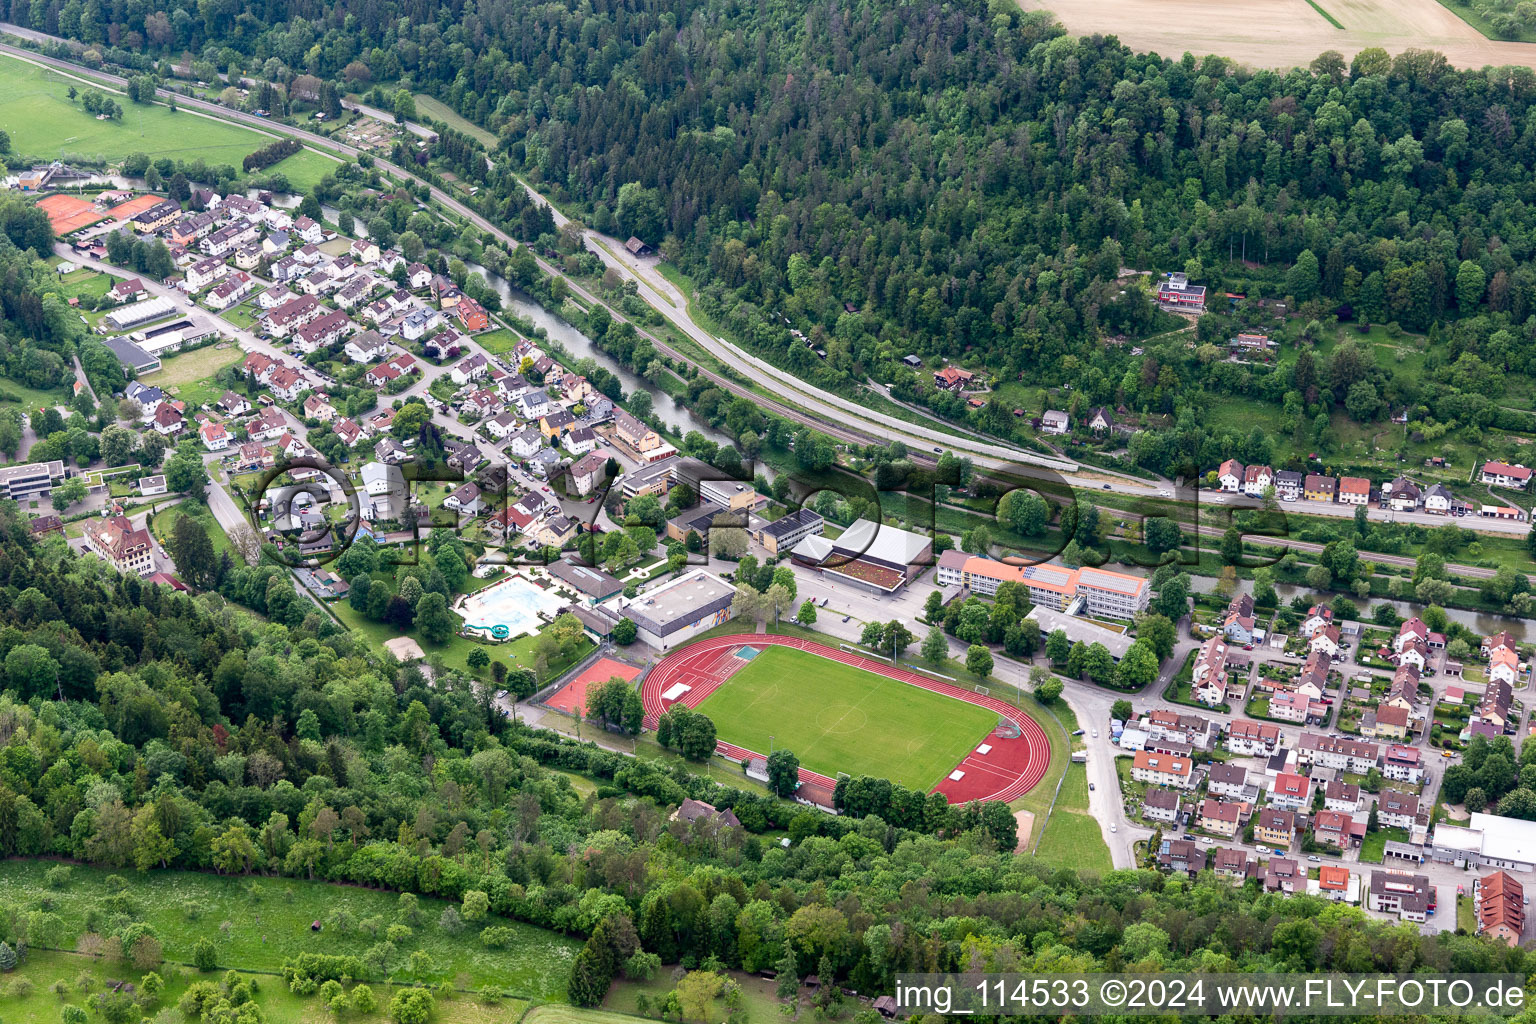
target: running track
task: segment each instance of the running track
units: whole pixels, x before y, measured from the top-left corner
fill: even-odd
[[[648,728],[654,729],[662,712],[675,703],[689,708],[698,706],[744,664],[732,653],[745,643],[758,648],[776,644],[806,651],[827,659],[887,677],[987,709],[1010,721],[1021,732],[1018,741],[990,739],[995,749],[1005,744],[1022,748],[1022,765],[1006,766],[997,758],[982,759],[973,753],[960,762],[967,775],[958,785],[947,778],[934,788],[956,802],[978,799],[1008,802],[1028,792],[1043,779],[1049,760],[1049,743],[1042,729],[1031,717],[1004,702],[862,656],[811,641],[781,635],[742,633],[711,638],[679,649],[665,656],[644,678],[641,689]],[[717,753],[736,762],[764,755],[722,741],[717,743]],[[801,768],[801,782],[832,790],[835,779]],[[676,701],[664,702],[660,696],[678,682],[692,687]]]

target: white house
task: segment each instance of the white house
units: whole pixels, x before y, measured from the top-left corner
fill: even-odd
[[[210,451],[220,451],[229,447],[232,439],[227,429],[223,423],[209,423],[203,425],[200,430],[201,439],[206,449]]]
[[[1040,423],[1040,429],[1042,433],[1054,435],[1062,435],[1070,432],[1070,417],[1067,412],[1056,410],[1048,410],[1043,413]]]
[[[1221,490],[1225,492],[1237,493],[1241,490],[1244,481],[1245,467],[1235,459],[1227,459],[1218,467],[1217,478]]]
[[[1243,487],[1243,492],[1247,495],[1253,497],[1262,497],[1266,489],[1273,485],[1274,479],[1273,471],[1269,466],[1257,465],[1250,465],[1245,468]]]

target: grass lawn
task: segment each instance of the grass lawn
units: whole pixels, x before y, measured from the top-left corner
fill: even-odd
[[[164,508],[154,514],[150,522],[152,534],[159,544],[168,545],[177,521],[181,516],[188,515],[201,524],[208,533],[216,556],[231,548],[228,537],[207,506],[188,501]]]
[[[214,377],[220,370],[243,360],[244,354],[235,344],[208,346],[165,359],[161,370],[153,376],[153,383],[188,404],[190,409],[196,409],[205,404],[212,404],[225,390],[213,382]]]
[[[996,714],[904,683],[792,649],[769,646],[698,707],[715,721],[719,738],[760,752],[779,747],[794,749],[803,766],[833,777],[838,771],[889,779],[915,789],[926,790],[947,774],[996,724]]]
[[[1410,837],[1406,829],[1385,827],[1374,833],[1368,833],[1361,842],[1359,861],[1363,863],[1382,863],[1384,859],[1384,848],[1387,841],[1408,842]]]
[[[255,311],[253,306],[248,302],[223,310],[218,315],[232,324],[243,329],[251,329],[256,323]]]
[[[637,1013],[637,996],[644,995],[653,1007],[659,1007],[666,997],[676,986],[670,970],[662,970],[651,981],[639,982],[629,981],[620,976],[616,978],[602,1006],[602,1010],[630,1014]],[[739,971],[727,971],[721,973],[741,986],[743,999],[742,1004],[748,1024],[768,1024],[779,1016],[780,1003],[775,995],[776,981]],[[723,1020],[730,1014],[721,1000],[715,999],[708,1021]],[[539,1020],[547,1022],[555,1019],[542,1010],[566,1011],[566,1007],[539,1007]]]
[[[465,118],[446,104],[428,94],[418,93],[413,96],[420,116],[443,122],[449,127],[473,137],[487,148],[495,147],[497,140],[495,135]]]
[[[280,173],[286,176],[293,191],[299,194],[309,194],[325,175],[335,173],[342,165],[338,160],[319,152],[305,148],[258,173],[264,175]]]
[[[88,86],[83,82],[6,55],[0,62],[0,122],[11,135],[13,153],[47,159],[79,157],[101,160],[119,160],[135,152],[187,160],[203,157],[211,163],[226,163],[239,167],[243,157],[271,141],[271,137],[230,124],[184,111],[172,113],[167,106],[131,103],[123,94],[113,96],[124,110],[121,121],[99,121],[66,95],[71,83],[82,93]]]
[[[475,341],[488,352],[497,355],[504,355],[510,352],[521,340],[518,334],[507,328],[499,328],[475,336]]]
[[[333,911],[345,908],[357,922],[377,914],[388,924],[396,919],[397,893],[278,877],[229,877],[193,872],[159,871],[137,874],[131,871],[119,873],[128,880],[126,892],[133,917],[151,925],[162,943],[166,960],[188,962],[197,939],[211,937],[218,944],[220,966],[256,971],[277,971],[285,959],[306,951],[360,955],[378,940],[360,928],[310,930],[311,921],[327,921]],[[570,962],[581,943],[559,934],[498,917],[490,923],[512,927],[516,939],[506,950],[489,950],[479,943],[477,929],[451,935],[437,928],[437,919],[449,902],[421,896],[421,919],[408,946],[397,954],[400,965],[417,949],[427,952],[439,969],[438,978],[473,988],[490,983],[518,996],[562,999]],[[10,860],[0,875],[0,904],[27,911],[49,898],[68,929],[65,944],[72,946],[82,927],[87,908],[105,908],[114,897],[108,871],[75,865],[69,884],[61,890],[47,889],[43,876],[53,862]],[[129,970],[108,960],[120,973]],[[17,1016],[16,1020],[45,1018]]]
[[[89,300],[95,300],[106,294],[115,280],[108,275],[94,271],[78,270],[73,273],[56,277],[59,285],[55,290],[63,297],[80,299],[84,303]]]

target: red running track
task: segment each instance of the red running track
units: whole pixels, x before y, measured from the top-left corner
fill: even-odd
[[[1020,735],[1012,739],[994,732],[987,740],[992,749],[984,756],[973,751],[957,767],[966,774],[959,781],[946,778],[931,790],[944,794],[951,803],[985,800],[1010,801],[1028,792],[1043,778],[1049,763],[1049,743],[1041,727],[1029,716],[1002,701],[872,659],[799,638],[746,632],[711,638],[676,650],[659,661],[644,678],[641,689],[648,728],[655,728],[661,713],[674,704],[695,708],[746,663],[733,654],[739,646],[787,646],[985,708],[1010,721]],[[764,755],[721,741],[716,752],[737,762]],[[835,784],[835,779],[801,768],[801,781],[830,790]],[[691,688],[675,701],[663,701],[662,694],[679,682]]]

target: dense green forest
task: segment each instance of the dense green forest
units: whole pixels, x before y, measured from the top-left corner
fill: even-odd
[[[942,835],[923,835],[876,817],[835,817],[723,788],[716,783],[514,725],[491,710],[485,686],[449,673],[429,685],[417,669],[379,662],[361,643],[315,614],[290,627],[237,610],[214,593],[193,597],[122,576],[53,542],[34,548],[13,506],[0,504],[0,856],[64,856],[123,871],[172,867],[335,880],[450,898],[491,916],[482,940],[496,943],[496,915],[586,937],[568,985],[574,1002],[593,1004],[637,952],[688,965],[817,973],[867,992],[885,989],[897,970],[1153,968],[1524,971],[1527,952],[1462,934],[1420,935],[1414,927],[1375,923],[1353,908],[1303,896],[1267,895],[1206,876],[1198,881],[1141,870],[1089,878],[998,849],[979,818],[955,808]],[[69,938],[47,906],[0,907],[0,940],[51,945]],[[153,929],[130,909],[85,917],[90,949],[145,943]],[[747,828],[670,821],[667,812],[689,794],[737,808]],[[404,963],[406,930],[369,948],[347,972],[377,979]],[[599,780],[584,800],[571,785],[571,772]]]

